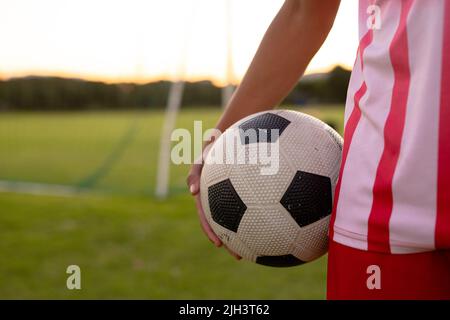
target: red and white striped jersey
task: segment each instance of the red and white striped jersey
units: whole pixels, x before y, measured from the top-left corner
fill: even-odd
[[[394,253],[408,253],[450,248],[450,1],[442,0],[366,1],[361,0],[359,11],[360,44],[348,91],[346,106],[343,155],[340,176],[336,189],[333,214],[331,220],[330,238],[339,243],[363,250]]]

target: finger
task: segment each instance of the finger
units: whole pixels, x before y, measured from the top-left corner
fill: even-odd
[[[200,178],[198,175],[194,174],[190,174],[188,177],[188,182],[187,182],[191,195],[196,195],[199,193],[200,189]]]
[[[189,188],[190,194],[194,196],[198,194],[199,192],[199,183],[197,182],[192,182],[194,183],[190,184]]]
[[[202,165],[198,164],[194,164],[191,169],[190,173],[187,179],[187,184],[189,188],[189,190],[192,195],[197,195],[200,190],[200,177],[201,175]]]
[[[221,240],[218,237],[214,232],[208,222],[205,216],[201,203],[200,197],[197,195],[195,198],[196,205],[199,218],[202,229],[207,237],[213,242],[216,247],[220,247],[222,244]]]
[[[243,258],[240,256],[236,253],[231,250],[226,246],[224,244],[224,248],[237,260],[241,260]]]

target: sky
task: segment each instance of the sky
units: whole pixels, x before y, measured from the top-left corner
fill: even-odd
[[[0,78],[29,75],[52,75],[83,78],[111,82],[129,81],[144,82],[162,79],[174,80],[179,79],[192,80],[208,79],[220,85],[226,83],[230,77],[227,73],[227,52],[230,52],[232,63],[231,81],[237,84],[244,74],[268,26],[282,4],[284,0],[0,0]],[[357,0],[342,0],[334,26],[324,45],[314,58],[306,73],[326,71],[338,64],[350,68],[353,64],[357,47]]]

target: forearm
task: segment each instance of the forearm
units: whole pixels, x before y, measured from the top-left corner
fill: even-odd
[[[331,28],[339,5],[339,0],[318,1],[314,0],[287,0],[270,25],[240,85],[231,99],[227,108],[216,126],[222,132],[236,121],[250,114],[270,109],[279,104],[293,88],[305,70],[311,59],[323,43]]]

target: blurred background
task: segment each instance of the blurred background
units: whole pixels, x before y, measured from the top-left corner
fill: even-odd
[[[193,130],[193,120],[203,120],[203,130],[214,126],[229,96],[244,74],[266,29],[282,4],[283,0],[0,0],[0,298],[144,298],[151,299],[204,298],[293,299],[325,297],[326,256],[308,265],[287,269],[274,269],[242,261],[238,263],[222,250],[214,249],[201,232],[193,202],[185,187],[188,165],[172,166],[166,156],[171,141],[167,133],[175,127]],[[298,84],[283,103],[283,107],[296,109],[323,119],[342,133],[343,113],[347,86],[357,47],[357,0],[344,0],[341,4],[332,32]],[[80,266],[82,275],[82,290],[68,290],[66,268],[73,264]]]

